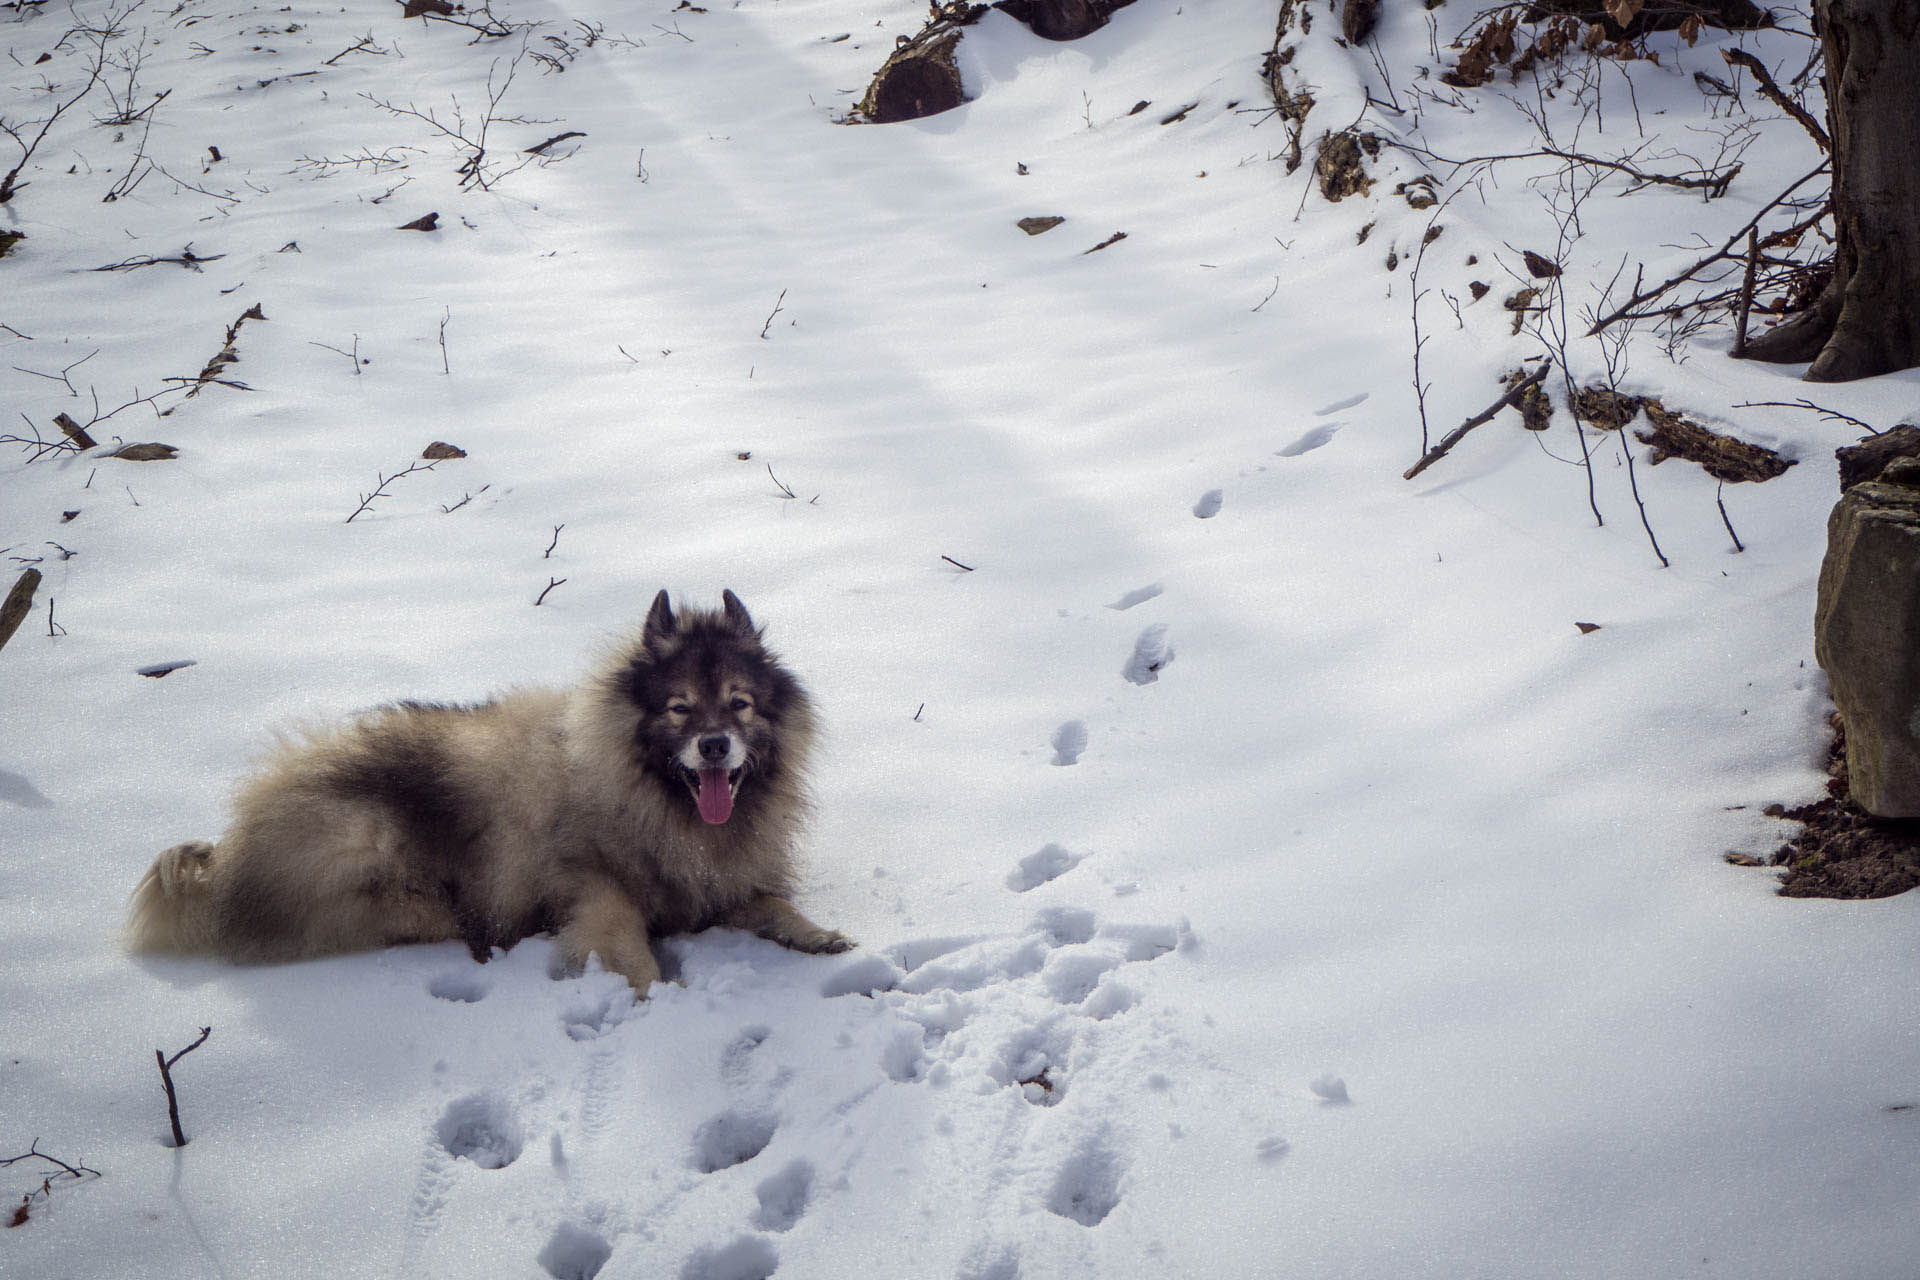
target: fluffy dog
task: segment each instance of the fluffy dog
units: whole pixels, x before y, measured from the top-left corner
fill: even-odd
[[[285,747],[239,792],[233,826],[218,843],[188,842],[162,852],[134,892],[128,934],[135,950],[218,955],[245,962],[277,961],[419,942],[463,940],[477,958],[538,932],[555,931],[570,964],[594,954],[642,995],[661,975],[650,940],[664,934],[732,925],[802,952],[844,952],[853,942],[811,922],[791,904],[793,843],[807,809],[802,777],[814,734],[814,711],[800,683],[766,648],[743,604],[729,590],[719,612],[674,610],[661,590],[638,640],[573,692],[524,690],[473,706],[398,703]]]

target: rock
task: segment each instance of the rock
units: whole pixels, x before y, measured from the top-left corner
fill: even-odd
[[[1845,492],[1828,519],[1828,547],[1819,578],[1815,625],[1816,658],[1829,677],[1830,691],[1846,727],[1846,757],[1853,799],[1867,812],[1886,818],[1920,818],[1920,459],[1893,462],[1879,479],[1859,482]]]
[[[1850,446],[1845,446],[1836,450],[1840,476],[1840,487],[1843,493],[1862,481],[1877,478],[1892,459],[1903,457],[1920,457],[1920,426],[1901,425]]]

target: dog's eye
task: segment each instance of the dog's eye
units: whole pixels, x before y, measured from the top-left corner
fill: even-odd
[[[689,705],[683,702],[672,702],[667,707],[668,714],[684,716],[691,714],[691,709]]]
[[[731,701],[731,709],[736,712],[742,712],[750,709],[753,705],[750,699],[740,696],[736,696]]]

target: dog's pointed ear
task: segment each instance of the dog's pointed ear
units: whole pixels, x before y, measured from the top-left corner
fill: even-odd
[[[730,590],[723,590],[723,616],[728,625],[741,634],[750,636],[756,634],[753,622],[745,607],[736,595]]]
[[[644,624],[642,640],[643,645],[650,648],[670,639],[677,633],[677,623],[670,604],[667,590],[661,589],[655,597]]]

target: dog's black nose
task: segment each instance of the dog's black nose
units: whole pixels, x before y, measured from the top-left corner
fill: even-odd
[[[697,746],[702,759],[716,764],[727,759],[731,752],[732,744],[730,736],[725,734],[717,734],[701,737]]]

